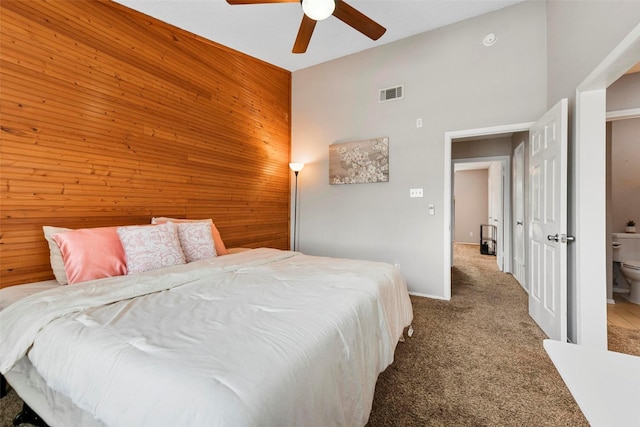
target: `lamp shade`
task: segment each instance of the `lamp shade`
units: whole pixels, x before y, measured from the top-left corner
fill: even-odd
[[[333,14],[335,7],[335,0],[302,0],[302,8],[305,14],[310,18],[317,21],[326,19]]]
[[[298,172],[302,170],[304,167],[304,163],[289,163],[289,168],[295,172]]]

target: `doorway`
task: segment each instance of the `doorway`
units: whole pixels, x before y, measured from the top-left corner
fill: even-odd
[[[604,289],[607,279],[607,266],[606,245],[607,240],[606,213],[606,134],[605,130],[606,112],[606,89],[629,69],[640,61],[640,25],[638,25],[629,34],[596,68],[576,89],[575,169],[574,174],[574,195],[575,229],[570,231],[577,236],[575,253],[571,254],[575,261],[575,274],[570,285],[575,291],[574,297],[568,300],[576,306],[569,310],[576,313],[575,331],[576,343],[602,349],[607,349],[607,334],[606,293]],[[603,209],[592,209],[600,205]],[[602,285],[587,286],[594,283]]]
[[[449,227],[444,227],[444,270],[449,272],[453,264],[453,244],[454,238],[453,219],[453,191],[454,171],[452,159],[453,155],[452,150],[454,141],[460,141],[487,138],[503,135],[510,135],[520,132],[528,132],[529,128],[533,125],[533,122],[521,123],[457,131],[446,132],[444,145],[445,169],[444,196],[445,203],[443,209],[445,218],[448,218],[449,223]],[[504,247],[508,247],[509,255],[505,255],[505,272],[511,272],[511,227],[505,227],[505,234],[503,240],[510,243]],[[444,299],[448,300],[451,299],[451,278],[450,274],[445,274],[444,295]],[[511,224],[511,210],[507,208],[507,214],[503,221],[507,224]],[[468,154],[467,158],[475,158],[478,156]],[[462,159],[466,155],[460,155]],[[512,180],[508,179],[509,185]],[[510,200],[510,192],[508,196]]]
[[[609,350],[620,346],[619,352],[640,356],[640,305],[628,301],[626,297],[629,291],[628,284],[621,275],[619,264],[614,263],[612,259],[618,259],[614,254],[614,233],[624,233],[626,221],[640,218],[640,196],[638,184],[640,183],[640,152],[637,148],[637,136],[640,132],[640,108],[632,110],[607,111],[607,269],[607,333]],[[624,93],[623,101],[629,96],[638,97],[637,90],[634,90],[634,82],[640,83],[640,74],[626,75],[607,89],[607,107],[616,106],[616,94]]]
[[[450,269],[452,258],[451,252],[452,240],[451,214],[452,210],[451,190],[453,170],[450,163],[452,155],[452,141],[459,136],[464,137],[502,133],[511,128],[518,132],[531,131],[529,157],[533,163],[529,166],[529,180],[531,184],[529,194],[531,216],[528,221],[531,226],[529,246],[531,262],[526,270],[529,293],[529,314],[549,337],[555,340],[565,341],[567,336],[567,309],[566,305],[567,275],[566,244],[574,238],[567,236],[567,160],[568,104],[567,99],[563,98],[535,122],[524,125],[508,125],[491,128],[451,132],[445,132],[445,200],[444,213],[449,222],[449,227],[445,227],[444,256],[446,263],[445,268]],[[445,297],[451,298],[451,274],[445,276]],[[506,216],[510,216],[509,209]]]
[[[452,242],[477,245],[480,252],[483,238],[486,244],[487,254],[494,255],[499,271],[510,272],[511,247],[510,236],[510,212],[511,206],[509,173],[510,169],[510,156],[485,157],[456,159],[452,160],[453,164],[454,176],[452,190],[453,209],[452,222]],[[480,144],[495,141],[493,138],[480,141],[470,140],[464,143]],[[510,149],[511,143],[509,137],[502,136],[508,143]],[[455,158],[456,146],[456,141],[454,141],[453,149]]]

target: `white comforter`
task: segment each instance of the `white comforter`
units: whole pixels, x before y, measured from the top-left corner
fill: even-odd
[[[25,353],[51,388],[70,397],[76,405],[110,426],[274,426],[295,425],[318,426],[362,426],[368,421],[377,376],[392,362],[396,343],[413,317],[406,286],[396,268],[383,263],[306,256],[298,253],[268,249],[259,249],[156,271],[62,287],[23,299],[0,312],[0,371],[6,373]]]

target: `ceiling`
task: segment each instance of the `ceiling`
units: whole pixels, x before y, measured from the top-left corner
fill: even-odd
[[[297,3],[242,5],[229,5],[225,0],[114,0],[118,3],[193,33],[290,71],[294,71],[457,22],[513,5],[525,0],[350,0],[346,2],[388,29],[378,41],[373,41],[345,24],[333,16],[317,23],[306,54],[292,54],[291,50],[302,18],[302,7]]]

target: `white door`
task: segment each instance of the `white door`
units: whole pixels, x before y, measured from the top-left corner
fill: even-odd
[[[504,185],[504,165],[500,162],[496,162],[493,167],[494,167],[495,176],[494,177],[495,183],[494,183],[496,191],[494,193],[494,214],[493,223],[496,227],[496,238],[497,246],[496,250],[497,264],[500,271],[504,271],[504,248],[503,217]]]
[[[530,128],[529,165],[530,234],[529,253],[529,313],[549,338],[565,342],[567,337],[567,238],[567,141],[568,103],[565,97]]]
[[[492,170],[493,162],[488,169],[487,183],[488,189],[487,195],[488,217],[487,225],[494,225],[494,213],[495,209],[494,202],[494,194],[496,190],[494,187],[494,181],[492,178]],[[491,232],[490,239],[497,239],[496,233]],[[495,253],[496,247],[490,247],[491,253]],[[487,234],[491,231],[486,230]]]
[[[514,262],[513,275],[524,288],[527,289],[525,270],[525,229],[524,225],[525,221],[524,214],[525,210],[524,205],[524,175],[525,171],[524,166],[525,145],[523,141],[517,147],[514,152],[514,168],[513,173],[514,191],[513,189],[514,217],[513,229],[514,237]]]
[[[503,177],[503,171],[504,167],[502,162],[498,161],[492,161],[489,170],[489,198],[488,202],[489,208],[489,224],[495,226],[495,235],[493,237],[496,241],[496,247],[494,248],[496,255],[496,260],[499,270],[504,272],[503,257],[504,252],[503,235],[503,190],[504,186]]]

